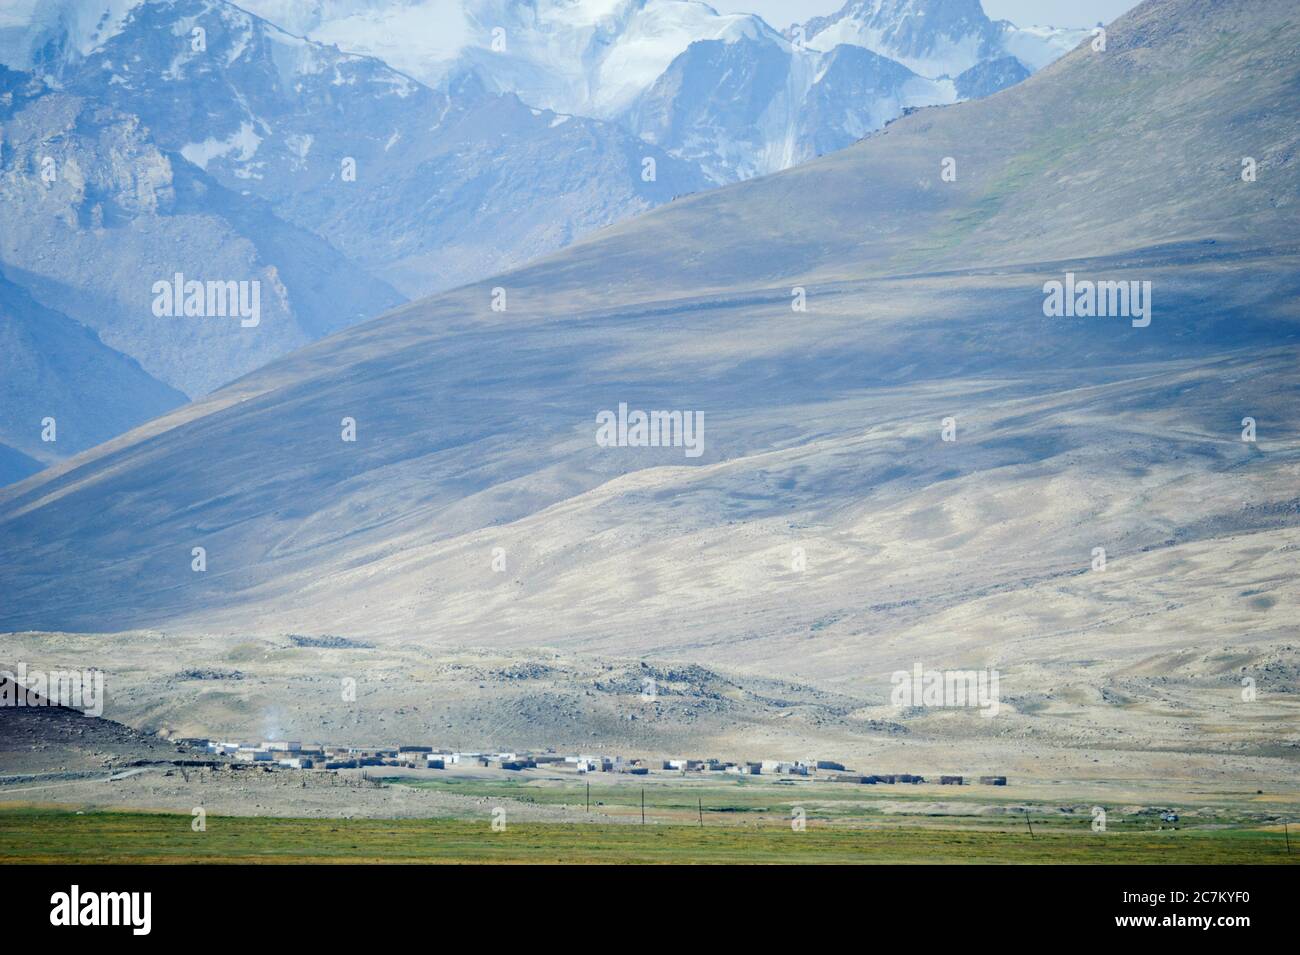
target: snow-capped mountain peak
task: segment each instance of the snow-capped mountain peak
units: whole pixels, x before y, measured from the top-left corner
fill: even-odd
[[[371,54],[430,85],[437,85],[465,63],[474,66],[496,92],[514,92],[532,106],[604,119],[620,115],[693,41],[708,40],[731,42],[762,37],[784,42],[760,17],[747,14],[722,14],[698,0],[318,0],[308,5],[295,0],[246,0],[242,6],[291,31],[350,51]]]
[[[955,76],[990,56],[996,45],[998,30],[985,14],[979,0],[850,0],[836,15],[811,19],[804,27],[804,42],[817,49],[828,50],[840,44],[858,45],[896,60],[919,74],[927,76]]]
[[[1029,71],[1040,69],[1079,43],[1087,31],[1044,27],[1020,28],[1009,22],[989,20],[979,0],[849,0],[836,14],[812,19],[802,27],[789,31],[814,48],[828,50],[841,43],[861,46],[898,61],[924,77],[956,77],[977,65],[1005,55],[1016,56]]]
[[[771,172],[849,143],[913,106],[937,105],[988,94],[1020,80],[1068,50],[1080,38],[1047,28],[1022,29],[986,16],[979,0],[850,0],[838,13],[778,32],[755,14],[722,14],[699,0],[313,0],[242,0],[245,7],[290,30],[352,52],[370,54],[435,88],[468,69],[478,75],[490,91],[514,94],[530,106],[617,123],[675,155],[697,162],[719,183]],[[840,48],[868,51],[898,69],[885,68],[871,57],[838,52]]]

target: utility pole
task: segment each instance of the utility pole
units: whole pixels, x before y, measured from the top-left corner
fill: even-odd
[[[645,821],[645,790],[643,785],[641,792],[641,824],[644,825]]]
[[[590,784],[589,779],[586,783],[586,812],[590,813]]]
[[[1027,807],[1025,810],[1026,816],[1026,820],[1031,840],[1034,836],[1032,828],[1032,823]]]
[[[697,803],[699,815],[699,824],[701,828],[703,825],[702,814],[702,797],[697,798]]]

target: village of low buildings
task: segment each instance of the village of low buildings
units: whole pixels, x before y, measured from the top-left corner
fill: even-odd
[[[400,745],[389,748],[313,745],[287,740],[271,740],[258,743],[192,739],[175,741],[192,750],[232,760],[235,766],[246,765],[277,769],[330,771],[371,767],[438,770],[482,768],[516,771],[541,768],[578,775],[602,773],[646,776],[652,773],[681,775],[715,773],[742,776],[808,778],[823,782],[857,784],[926,784],[925,776],[907,773],[880,774],[859,772],[833,760],[792,760],[728,761],[715,758],[673,758],[654,760],[616,755],[544,752],[507,752],[451,751],[425,745]],[[1005,775],[970,776],[942,774],[927,781],[943,785],[1008,785]]]

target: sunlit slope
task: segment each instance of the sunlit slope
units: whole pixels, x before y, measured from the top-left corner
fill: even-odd
[[[397,312],[301,351],[187,408],[0,495],[0,628],[100,630],[147,626],[274,632],[338,632],[463,643],[558,644],[664,652],[779,669],[794,660],[821,678],[892,661],[900,633],[975,647],[1042,636],[1034,652],[1057,653],[1087,637],[1100,654],[1132,652],[1132,617],[1155,645],[1177,634],[1279,636],[1296,616],[1287,562],[1297,543],[1296,249],[1297,10],[1284,2],[1149,2],[1110,28],[1104,54],[1084,47],[1017,87],[984,101],[919,113],[841,153],[763,180],[681,200],[525,269]],[[1042,284],[1065,273],[1153,283],[1153,320],[1044,318]],[[619,406],[703,411],[706,452],[596,447],[595,414]],[[1101,545],[1118,561],[1085,592],[1069,590]],[[1280,595],[1241,618],[1232,600],[1273,580]],[[1201,577],[1171,573],[1153,554],[1170,550],[1198,566]],[[1244,416],[1259,420],[1258,442],[1239,440]],[[1257,182],[1241,181],[1242,156],[1258,160]],[[958,441],[940,441],[942,418],[956,417]],[[1092,632],[1104,617],[1120,628],[1098,644]],[[808,311],[791,311],[793,285],[806,289]],[[1187,590],[1152,602],[1166,578]],[[956,159],[957,181],[940,180],[943,158]],[[342,419],[356,419],[357,441],[341,441]],[[207,571],[190,569],[196,546],[207,549]],[[505,290],[507,310],[491,311],[492,288]],[[504,548],[506,572],[491,569],[495,547]]]

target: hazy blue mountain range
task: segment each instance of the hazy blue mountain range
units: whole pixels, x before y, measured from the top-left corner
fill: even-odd
[[[331,330],[400,302],[403,298],[387,285],[361,274],[322,238],[278,219],[261,199],[223,187],[198,167],[161,147],[138,116],[72,93],[52,90],[31,75],[0,69],[0,116],[3,120],[4,150],[0,176],[0,258],[11,281],[21,284],[38,301],[95,330],[106,345],[133,358],[154,378],[189,395],[201,394]],[[198,280],[260,280],[262,319],[257,328],[240,328],[238,321],[161,319],[152,312],[154,282],[173,279],[177,271]]]
[[[197,397],[295,348],[427,291],[447,288],[562,247],[578,235],[710,183],[699,170],[611,125],[530,108],[511,95],[490,93],[469,73],[436,92],[371,59],[295,38],[232,5],[214,0],[161,0],[135,4],[105,4],[106,18],[89,18],[86,3],[38,5],[15,27],[21,8],[0,14],[0,53],[29,72],[0,67],[0,262],[11,278],[0,304],[20,292],[92,330],[106,346],[133,360],[167,392]],[[188,280],[260,283],[262,317],[255,328],[208,318],[156,316],[153,283],[179,274]],[[125,386],[115,399],[118,432],[82,428],[100,441],[164,410]],[[34,407],[55,403],[44,379],[25,383]],[[0,440],[20,447],[36,425],[23,417]],[[81,449],[70,439],[41,447],[49,455]],[[55,356],[50,368],[76,366]]]
[[[0,461],[0,474],[16,481],[23,466],[36,471],[35,462],[47,463],[106,441],[144,420],[161,414],[185,403],[185,395],[148,375],[134,360],[104,345],[93,330],[37,303],[25,290],[0,274],[0,434],[13,452],[21,452],[26,461],[11,456],[7,471]],[[43,439],[43,420],[54,418],[53,441]]]
[[[250,0],[244,5],[287,29],[348,50],[371,54],[434,86],[470,69],[491,89],[518,94],[527,104],[615,122],[682,158],[698,162],[715,181],[724,183],[782,169],[853,141],[911,106],[933,105],[993,92],[1054,60],[1079,42],[1085,31],[1019,27],[987,19],[978,0],[875,0],[849,3],[836,14],[780,31],[753,14],[721,14],[698,0],[317,0]],[[983,82],[956,82],[960,74],[1010,56],[1021,68],[982,69]],[[891,62],[847,53],[844,47],[870,51]]]
[[[352,259],[412,297],[443,289],[558,248],[577,235],[709,184],[696,169],[607,124],[530,108],[510,94],[489,94],[472,73],[454,75],[436,92],[376,61],[297,38],[220,0],[177,0],[137,6],[114,35],[62,76],[63,85],[145,118],[156,138],[232,189],[246,190],[268,201],[279,216],[323,236]],[[204,27],[206,50],[195,52],[176,41],[195,23]],[[653,181],[644,181],[641,164],[648,156],[657,164]]]

